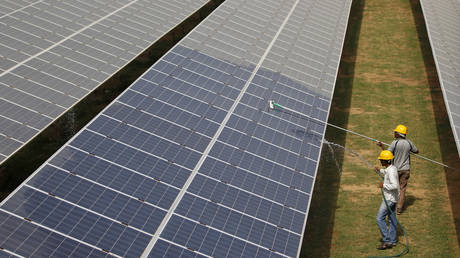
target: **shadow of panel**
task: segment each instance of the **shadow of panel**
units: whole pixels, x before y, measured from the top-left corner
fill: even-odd
[[[326,156],[329,155],[327,148],[323,146],[317,175],[305,230],[300,257],[329,257],[330,251],[333,228],[334,216],[336,208],[340,178],[339,169],[334,162],[327,162]],[[352,3],[345,40],[334,93],[328,122],[338,126],[346,128],[348,123],[348,111],[350,106],[355,67],[356,58],[365,0],[357,0]],[[344,145],[346,136],[344,132],[332,127],[327,127],[325,139],[332,139],[336,144]],[[343,152],[342,155],[335,157],[339,164],[343,164]]]
[[[412,12],[417,31],[424,62],[425,68],[429,83],[432,102],[434,111],[439,143],[441,147],[442,162],[450,167],[456,168],[460,168],[460,161],[455,143],[442,92],[428,36],[425,22],[421,6],[419,0],[410,0]],[[446,168],[445,172],[449,196],[451,204],[457,235],[460,236],[460,170],[456,169],[450,169]],[[460,239],[458,236],[457,240],[460,246]]]

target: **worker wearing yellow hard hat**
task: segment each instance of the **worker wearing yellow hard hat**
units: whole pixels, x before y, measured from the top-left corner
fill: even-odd
[[[397,222],[395,212],[396,203],[398,202],[400,194],[399,181],[397,168],[392,163],[394,156],[392,152],[387,150],[383,150],[378,157],[383,168],[375,167],[376,171],[383,175],[383,180],[379,186],[382,190],[384,198],[382,200],[376,219],[380,231],[382,236],[382,242],[376,249],[382,250],[391,248],[397,244],[397,235],[396,230]],[[385,220],[388,216],[388,227]]]
[[[395,157],[394,156],[391,152],[387,150],[383,150],[383,152],[382,150],[378,157],[379,160],[391,160]]]
[[[392,152],[394,155],[394,160],[393,164],[397,167],[400,185],[400,198],[396,208],[397,214],[399,215],[403,212],[407,183],[410,177],[410,153],[419,153],[417,148],[411,141],[406,138],[408,131],[407,127],[401,124],[396,126],[394,130],[394,138],[395,138],[387,150]],[[377,143],[383,150],[384,148],[383,143],[379,142]]]
[[[407,135],[407,127],[403,125],[398,125],[394,130],[394,132],[396,132],[400,134],[403,134],[404,136]]]

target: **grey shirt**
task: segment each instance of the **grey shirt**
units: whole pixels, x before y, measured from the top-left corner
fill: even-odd
[[[416,147],[410,140],[402,138],[399,138],[394,140],[391,144],[388,149],[390,151],[394,154],[395,158],[394,159],[394,164],[396,167],[398,171],[405,170],[410,170],[410,152],[417,152],[418,150]]]

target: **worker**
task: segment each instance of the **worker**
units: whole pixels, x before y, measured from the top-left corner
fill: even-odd
[[[379,209],[376,219],[378,226],[382,236],[381,243],[377,248],[379,250],[383,250],[391,248],[396,245],[397,241],[396,237],[397,237],[396,229],[397,223],[395,212],[395,206],[399,199],[399,187],[398,172],[396,168],[392,163],[394,157],[393,153],[387,150],[383,150],[378,157],[383,168],[379,169],[379,167],[375,166],[376,171],[384,176],[384,180],[379,184],[379,188],[382,188],[383,194],[382,202]],[[388,216],[388,227],[385,221]]]
[[[405,199],[407,183],[410,177],[410,152],[417,154],[419,152],[415,145],[409,140],[406,137],[408,131],[406,126],[402,125],[398,125],[394,130],[394,138],[395,138],[387,150],[391,151],[395,157],[393,164],[397,167],[399,179],[400,187],[400,198],[396,208],[396,212],[399,216],[403,211],[404,203]],[[384,146],[382,142],[377,143],[384,151]]]

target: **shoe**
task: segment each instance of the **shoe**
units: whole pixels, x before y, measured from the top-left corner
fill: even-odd
[[[391,249],[393,246],[393,244],[392,243],[383,243],[376,248],[379,250]]]
[[[393,247],[397,245],[397,243],[390,243]],[[383,238],[382,240],[381,238],[380,241],[383,245],[384,241]]]
[[[391,244],[393,247],[397,245],[397,243],[391,243]],[[383,239],[380,239],[380,242],[383,244],[384,243]]]

